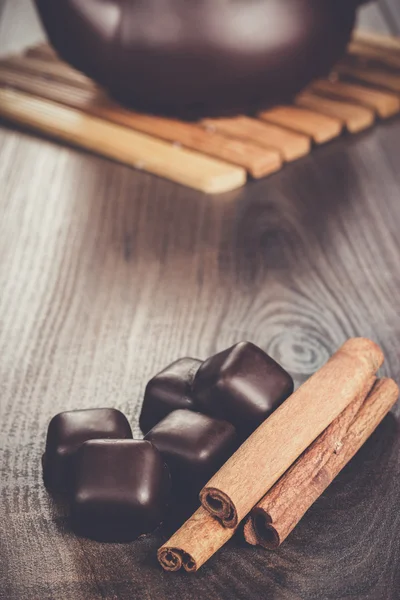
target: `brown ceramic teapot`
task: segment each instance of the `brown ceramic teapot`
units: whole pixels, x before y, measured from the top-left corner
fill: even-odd
[[[35,0],[51,42],[62,58],[97,81],[124,103],[144,111],[188,117],[248,112],[271,104],[287,101],[314,78],[326,74],[344,51],[354,25],[357,6],[362,0]]]

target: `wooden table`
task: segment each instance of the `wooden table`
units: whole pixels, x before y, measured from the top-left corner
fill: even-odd
[[[217,600],[346,599],[397,600],[400,596],[400,434],[395,415],[388,416],[367,444],[309,512],[280,550],[271,554],[234,539],[196,575],[166,574],[157,566],[155,554],[162,538],[157,534],[128,545],[105,545],[81,539],[71,532],[65,508],[54,504],[43,488],[40,463],[48,421],[59,410],[112,405],[127,412],[139,437],[137,421],[146,380],[169,362],[183,355],[203,357],[245,338],[262,346],[294,375],[297,385],[308,378],[348,336],[367,335],[382,345],[388,359],[382,372],[400,380],[399,266],[400,262],[400,119],[357,137],[343,139],[324,147],[272,177],[225,196],[211,198],[153,177],[3,126],[0,135],[0,598],[10,600],[129,600],[198,599]]]

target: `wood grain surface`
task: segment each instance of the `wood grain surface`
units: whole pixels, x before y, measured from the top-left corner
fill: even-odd
[[[82,407],[113,406],[125,411],[139,437],[138,418],[145,384],[152,375],[175,358],[186,355],[203,357],[245,338],[259,344],[293,374],[297,385],[315,371],[344,340],[353,335],[369,336],[383,346],[387,359],[381,373],[400,380],[399,263],[400,120],[387,121],[355,138],[343,138],[288,166],[283,172],[220,197],[209,197],[157,178],[2,126],[0,136],[0,600],[340,600],[398,600],[400,596],[400,458],[399,405],[318,501],[279,550],[272,554],[246,545],[235,538],[195,575],[163,573],[156,561],[156,550],[166,538],[160,532],[127,545],[101,544],[76,537],[70,529],[66,507],[54,503],[43,488],[40,463],[48,421],[58,411]]]

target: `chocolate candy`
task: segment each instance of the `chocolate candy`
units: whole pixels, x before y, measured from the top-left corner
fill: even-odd
[[[193,385],[193,392],[199,410],[216,417],[225,419],[235,426],[242,439],[251,434],[293,391],[293,380],[285,370],[260,348],[249,342],[242,342],[213,356],[203,363],[196,375]]]
[[[45,453],[42,460],[44,481],[47,488],[52,491],[58,493],[69,492],[73,484],[74,472],[74,464],[76,451],[83,442],[91,439],[102,438],[127,439],[132,438],[132,432],[128,421],[123,413],[113,408],[78,410],[60,413],[51,420],[48,429]]]
[[[77,453],[75,485],[71,503],[72,521],[78,533],[99,541],[125,542],[133,540],[143,534],[152,532],[164,519],[167,509],[170,491],[170,474],[159,452],[149,441],[119,440],[91,440],[83,444]]]
[[[36,0],[43,23],[53,45],[63,58],[110,90],[114,96],[140,110],[187,117],[247,112],[273,104],[286,102],[315,78],[327,74],[344,52],[355,21],[355,10],[359,0],[81,0]]]
[[[150,380],[146,388],[143,405],[139,421],[141,429],[144,434],[148,433],[154,426],[171,412],[178,409],[185,409],[194,410],[194,404],[191,395],[191,387],[195,374],[203,362],[192,358],[183,358],[173,363]]]
[[[234,428],[229,422],[186,410],[176,410],[161,421],[146,435],[145,439],[152,442],[160,451],[169,467],[171,473],[173,490],[176,496],[180,497],[184,496],[193,497],[232,454],[237,449],[237,436]]]

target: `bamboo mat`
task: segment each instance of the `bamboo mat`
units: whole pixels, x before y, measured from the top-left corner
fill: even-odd
[[[243,186],[249,178],[262,178],[280,170],[285,164],[305,156],[317,146],[328,142],[345,133],[356,134],[371,127],[377,120],[391,118],[400,113],[400,40],[356,31],[345,58],[333,70],[329,78],[316,81],[296,97],[292,105],[278,106],[251,117],[242,115],[234,118],[205,119],[195,124],[138,113],[120,107],[89,79],[59,60],[53,50],[45,44],[28,49],[23,55],[11,56],[0,61],[0,117],[62,141],[210,194],[222,193]]]

